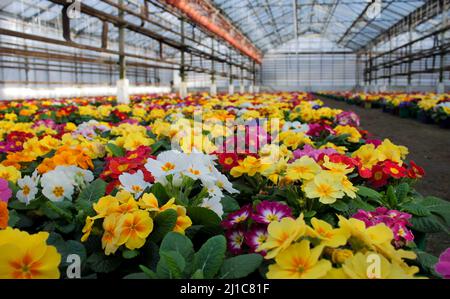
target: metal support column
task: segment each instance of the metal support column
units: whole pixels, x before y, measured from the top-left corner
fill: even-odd
[[[129,81],[126,77],[126,67],[125,46],[125,25],[121,25],[119,28],[119,79],[117,82],[117,102],[127,104],[130,102],[129,95]],[[119,0],[118,16],[123,22],[124,18],[124,12],[123,8],[124,4],[124,0]]]
[[[183,18],[181,18],[180,21],[181,38],[181,42],[183,49],[181,49],[181,57],[180,74],[180,78],[181,80],[179,88],[179,94],[181,98],[185,98],[187,95],[187,85],[186,78],[185,57],[185,53],[184,49],[185,43],[185,22]]]

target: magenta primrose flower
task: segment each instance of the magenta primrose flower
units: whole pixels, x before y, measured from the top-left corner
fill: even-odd
[[[285,204],[279,202],[263,201],[256,206],[256,212],[251,215],[252,218],[255,222],[263,224],[269,224],[274,221],[279,221],[283,218],[288,217],[292,217],[292,209]]]
[[[236,228],[238,229],[233,229],[227,230],[225,234],[227,241],[227,243],[228,251],[236,255],[242,253],[243,249],[243,246],[245,238],[245,231],[241,228]]]
[[[448,248],[440,255],[438,263],[435,266],[435,271],[440,274],[443,278],[448,279],[450,279],[450,248]]]
[[[9,199],[10,199],[12,195],[12,191],[9,187],[8,181],[2,178],[0,178],[0,201],[6,202],[7,203]]]
[[[248,205],[244,206],[239,210],[229,214],[226,218],[226,219],[222,221],[222,226],[225,228],[231,228],[246,221],[246,220],[250,218],[252,212],[252,208],[251,205]]]
[[[367,227],[374,226],[378,224],[383,223],[391,229],[394,235],[394,245],[397,247],[402,247],[406,242],[410,242],[414,240],[414,236],[407,226],[411,226],[409,220],[413,215],[396,210],[390,210],[384,207],[380,207],[372,212],[368,211],[360,210],[355,214],[351,217],[363,221]]]
[[[341,125],[360,126],[360,120],[359,116],[355,113],[351,111],[344,111],[336,116],[336,119],[340,126]]]
[[[245,238],[245,242],[250,248],[251,252],[255,252],[255,250],[267,240],[268,236],[268,234],[267,227],[263,225],[253,225],[250,230],[246,233]],[[263,255],[265,255],[265,252],[257,252]]]
[[[304,156],[308,156],[312,158],[316,161],[320,161],[319,160],[323,155],[327,155],[330,156],[337,153],[337,151],[331,148],[321,149],[316,149],[312,147],[313,146],[306,144],[303,148],[302,150],[298,149],[293,152],[294,158],[294,160],[299,159]]]

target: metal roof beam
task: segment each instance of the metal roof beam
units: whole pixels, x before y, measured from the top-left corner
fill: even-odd
[[[392,37],[408,31],[411,27],[413,28],[433,18],[442,13],[442,8],[445,5],[443,4],[450,5],[450,0],[430,0],[403,18],[388,29],[381,33],[359,50],[367,50],[368,48]],[[410,21],[412,22],[410,27]]]

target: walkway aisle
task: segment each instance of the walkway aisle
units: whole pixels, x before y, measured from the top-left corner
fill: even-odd
[[[433,195],[446,199],[450,201],[450,130],[442,129],[436,125],[424,124],[412,119],[403,119],[397,116],[382,112],[381,109],[365,109],[361,107],[322,97],[320,97],[327,106],[348,111],[352,111],[359,115],[361,120],[361,127],[373,134],[375,138],[388,138],[394,143],[408,147],[410,152],[408,159],[414,161],[425,169],[426,174],[424,178],[417,184],[416,188],[422,195]],[[436,255],[446,248],[450,246],[450,241],[448,235],[444,234],[436,234],[431,237],[429,241],[430,250]]]

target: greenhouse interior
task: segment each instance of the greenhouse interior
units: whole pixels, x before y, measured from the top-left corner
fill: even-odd
[[[450,279],[450,263],[450,0],[36,0],[0,0],[0,279],[245,279],[270,281],[274,279]],[[237,284],[236,293],[264,294],[270,286]],[[173,289],[174,294],[195,293],[201,289]]]

